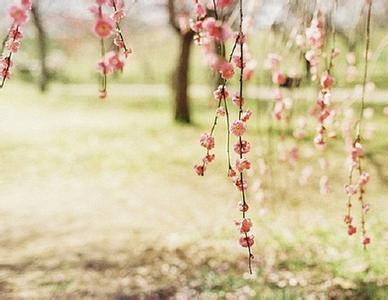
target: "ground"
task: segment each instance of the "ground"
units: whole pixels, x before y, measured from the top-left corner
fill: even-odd
[[[173,125],[167,88],[146,95],[135,89],[125,93],[115,92],[105,103],[95,98],[95,87],[54,86],[46,96],[39,95],[32,86],[15,83],[0,93],[0,288],[1,298],[33,298],[164,299],[170,297],[213,299],[218,298],[296,299],[301,297],[320,298],[384,299],[388,297],[388,265],[386,254],[388,244],[387,185],[374,166],[378,166],[382,175],[386,174],[388,166],[384,159],[387,152],[387,117],[382,114],[383,105],[374,103],[376,134],[366,145],[377,161],[377,165],[368,162],[373,180],[367,195],[372,207],[368,220],[372,243],[367,251],[363,251],[358,238],[348,238],[342,221],[345,205],[343,190],[345,179],[343,147],[338,144],[333,150],[333,164],[330,172],[333,179],[333,193],[326,197],[320,196],[315,184],[297,188],[289,188],[294,171],[278,164],[275,188],[270,201],[257,202],[253,191],[249,198],[256,237],[254,275],[247,274],[246,252],[237,245],[238,234],[232,221],[239,217],[236,205],[239,196],[225,177],[222,123],[218,132],[217,162],[205,178],[194,176],[191,166],[200,159],[202,152],[198,144],[198,136],[210,125],[211,115],[207,98],[196,99],[194,103],[196,124],[192,126]],[[263,132],[257,133],[262,123],[259,117],[250,128],[252,142],[261,144]],[[259,176],[253,173],[249,180],[254,183]]]

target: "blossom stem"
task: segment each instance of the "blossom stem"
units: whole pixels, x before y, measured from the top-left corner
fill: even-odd
[[[121,41],[123,43],[123,47],[126,54],[127,52],[128,54],[129,50],[125,42],[121,29],[119,22],[115,21],[115,23],[116,29]],[[116,1],[114,0],[112,2],[115,14],[118,11],[116,3]]]
[[[372,6],[373,0],[369,0],[367,16],[366,31],[366,43],[364,55],[365,55],[364,62],[363,82],[362,85],[361,107],[357,129],[357,133],[356,138],[360,139],[362,127],[362,123],[364,114],[365,106],[365,102],[366,86],[368,74],[368,66],[370,42],[370,34],[371,20],[371,16]]]
[[[5,60],[6,60],[7,64],[6,68],[4,71],[4,75],[1,82],[0,87],[1,90],[4,87],[9,71],[11,67],[12,57],[13,52],[11,50],[8,55]],[[14,37],[11,38],[14,40],[15,40],[15,35],[16,37],[19,32],[19,25],[17,25],[15,30]],[[8,33],[6,41],[5,40],[4,46],[6,42],[7,43],[8,40],[10,36],[9,37],[9,33]],[[14,25],[12,25],[11,27],[12,29]]]
[[[244,42],[243,23],[244,19],[243,8],[243,1],[239,0],[239,8],[240,16],[239,33],[236,42],[237,47],[237,41],[241,42],[240,43],[240,61],[241,67],[240,69],[239,88],[240,103],[238,116],[240,121],[242,119],[243,107],[243,103],[242,98],[243,100],[244,85],[243,81],[244,67]],[[241,192],[243,206],[247,206],[244,184],[244,172],[240,172],[240,180],[242,185]],[[251,247],[248,242],[248,261],[249,273],[252,274],[252,263],[253,255],[251,249]],[[242,137],[239,136],[240,149],[244,148],[243,147]],[[242,214],[244,220],[246,216],[246,211],[243,209]],[[242,159],[244,154],[240,151],[240,159]],[[248,235],[245,231],[245,237],[248,241]]]

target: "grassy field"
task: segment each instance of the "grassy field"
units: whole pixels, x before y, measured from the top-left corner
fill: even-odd
[[[272,189],[269,200],[258,202],[254,191],[248,192],[256,238],[254,276],[247,275],[246,254],[237,244],[238,235],[232,221],[240,217],[236,206],[238,194],[224,175],[223,121],[217,134],[218,148],[216,152],[218,159],[205,178],[194,176],[191,166],[200,159],[202,152],[198,144],[198,135],[209,127],[213,109],[208,109],[208,98],[194,99],[195,126],[181,126],[171,123],[171,102],[157,93],[152,97],[115,94],[104,103],[95,98],[95,90],[79,90],[75,87],[55,86],[46,96],[39,95],[32,86],[11,83],[0,95],[0,298],[32,298],[165,299],[169,297],[203,299],[296,299],[300,298],[317,299],[386,299],[388,295],[388,250],[387,184],[377,173],[383,177],[387,172],[388,127],[387,116],[382,114],[383,105],[375,103],[375,137],[364,144],[376,162],[367,161],[373,180],[367,195],[372,207],[367,223],[373,242],[366,253],[359,244],[359,237],[348,238],[342,221],[345,207],[343,188],[345,176],[343,147],[338,143],[332,148],[330,172],[333,184],[333,193],[323,198],[317,188],[318,169],[313,159],[305,160],[292,169],[277,162],[272,165],[273,172],[272,183],[266,181],[266,186]],[[250,128],[250,138],[256,148],[251,157],[257,170],[258,149],[264,145],[266,103],[250,104],[258,113]],[[309,185],[300,188],[295,182],[298,172],[308,163],[314,166],[314,174]],[[259,175],[253,173],[249,180],[254,186]]]

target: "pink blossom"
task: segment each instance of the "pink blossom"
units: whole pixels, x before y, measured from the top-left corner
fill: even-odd
[[[251,163],[245,158],[238,158],[236,161],[236,168],[240,173],[251,168]]]
[[[356,162],[365,155],[364,154],[363,148],[361,143],[355,143],[352,148],[351,151],[351,157],[353,161],[354,162]]]
[[[333,77],[327,73],[326,73],[322,76],[321,80],[321,84],[322,88],[326,89],[330,89],[333,86],[334,82],[334,77]]]
[[[357,228],[352,225],[348,225],[348,229],[347,231],[350,236],[356,233],[357,229]]]
[[[364,203],[366,204],[363,204],[362,208],[364,213],[367,213],[370,209],[370,205],[368,203]]]
[[[195,32],[198,33],[202,31],[203,27],[203,21],[197,21],[193,22],[193,20],[190,24],[190,28]]]
[[[230,130],[235,136],[242,136],[246,131],[246,127],[247,129],[246,123],[240,120],[237,120],[232,123]]]
[[[234,74],[234,69],[232,64],[228,62],[224,61],[225,62],[220,63],[218,67],[218,70],[221,75],[222,78],[226,80],[228,80],[232,78]]]
[[[235,177],[237,173],[236,172],[234,169],[230,168],[228,170],[228,177],[232,177],[231,178]]]
[[[314,139],[314,144],[318,147],[324,147],[325,145],[325,143],[324,138],[322,134],[318,134]]]
[[[113,24],[111,20],[107,18],[103,17],[96,19],[96,21],[94,27],[94,31],[96,35],[100,38],[105,38],[109,37],[112,33],[113,29]]]
[[[219,85],[218,87],[213,93],[215,100],[224,100],[229,97],[229,93],[227,89],[224,85]]]
[[[283,113],[285,110],[285,103],[282,101],[276,101],[273,112],[273,116],[276,120],[280,120],[283,119]]]
[[[244,219],[240,222],[236,222],[237,227],[238,226],[241,233],[245,233],[249,232],[252,226],[252,222],[251,219],[247,218],[248,219]]]
[[[214,137],[211,136],[207,133],[205,133],[201,135],[200,141],[200,145],[208,150],[214,149],[215,143]]]
[[[247,41],[247,36],[242,32],[237,32],[236,34],[235,32],[236,41],[237,43],[241,45],[241,44],[245,44]]]
[[[30,10],[32,6],[32,0],[21,0],[21,5],[27,9]]]
[[[2,78],[9,79],[11,74],[10,73],[9,67],[8,69],[6,68],[3,69],[0,69],[0,78]]]
[[[241,116],[241,120],[244,122],[250,121],[249,120],[252,115],[252,112],[249,110],[245,111]]]
[[[197,17],[197,18],[201,19],[205,17],[206,15],[206,9],[204,5],[202,3],[198,2],[197,2],[195,6],[195,13]]]
[[[217,108],[216,112],[218,116],[225,116],[226,112],[224,107],[222,106],[218,108]]]
[[[250,235],[246,237],[245,236],[240,238],[239,242],[241,246],[245,248],[250,247],[252,247],[254,243],[254,236],[252,235]]]
[[[6,45],[7,49],[13,53],[16,53],[19,49],[21,45],[21,42],[18,40],[9,40]]]
[[[245,58],[242,62],[241,57],[240,55],[234,55],[233,57],[233,61],[236,66],[237,67],[241,69],[241,68],[245,68],[246,64]]]
[[[227,40],[231,35],[231,31],[229,27],[221,22],[214,19],[214,18],[210,17],[203,21],[203,29],[208,33],[209,37],[213,38],[215,41],[219,42],[223,42]]]
[[[9,14],[10,16],[14,21],[17,25],[22,25],[26,23],[28,19],[28,16],[26,11],[26,7],[14,5],[11,5],[9,9]]]
[[[112,68],[111,67],[107,62],[105,58],[101,60],[97,63],[97,70],[100,74],[104,75],[108,74],[112,72]]]
[[[234,1],[235,0],[217,0],[217,7],[222,8],[226,8],[232,5]]]
[[[286,83],[287,79],[287,78],[284,73],[277,71],[273,73],[272,80],[274,84],[283,85]]]
[[[359,182],[360,186],[365,187],[368,183],[370,179],[370,177],[369,173],[365,172],[364,172],[360,175]]]
[[[348,196],[352,196],[356,194],[358,190],[357,186],[353,185],[346,185],[345,187],[345,191]]]
[[[23,38],[23,34],[18,28],[18,26],[15,26],[11,27],[11,28],[9,32],[9,37],[15,40],[19,40]]]
[[[215,158],[215,154],[208,154],[203,158],[203,162],[207,164],[212,162]]]
[[[365,246],[369,244],[370,244],[371,240],[370,237],[365,236],[363,239],[362,244]]]
[[[241,98],[239,94],[240,93],[236,93],[233,95],[232,102],[238,107],[243,106],[245,101],[244,102],[244,98]]]
[[[124,66],[124,62],[123,60],[118,53],[112,51],[106,54],[106,56],[107,62],[109,65],[111,69],[116,70],[122,71]]]
[[[344,218],[345,225],[346,224],[351,224],[353,219],[352,218],[350,215],[346,215]]]
[[[241,178],[237,178],[234,180],[234,184],[239,191],[244,191],[242,190],[246,191],[248,187],[248,185],[246,181],[244,179],[242,182]]]
[[[198,176],[204,176],[204,173],[206,169],[204,165],[195,165],[194,168],[194,170]]]
[[[245,140],[242,140],[241,143],[236,143],[234,146],[234,151],[239,155],[248,153],[250,150],[251,146],[249,142]]]
[[[239,210],[242,212],[244,212],[248,211],[249,207],[247,204],[242,201],[241,200],[238,204]]]
[[[125,17],[125,13],[124,10],[121,9],[116,11],[112,14],[112,18],[115,22],[119,22]]]

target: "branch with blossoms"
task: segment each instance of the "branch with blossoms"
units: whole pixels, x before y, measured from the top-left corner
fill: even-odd
[[[371,179],[369,173],[364,170],[363,164],[364,152],[362,142],[362,123],[364,118],[365,102],[366,87],[368,75],[368,65],[370,42],[370,34],[371,20],[372,4],[373,0],[366,0],[367,9],[366,32],[366,42],[364,55],[365,55],[362,89],[360,114],[357,123],[357,129],[355,138],[350,148],[349,160],[349,169],[348,182],[345,188],[346,193],[348,197],[347,202],[347,213],[345,216],[344,221],[347,227],[347,231],[350,236],[357,232],[357,227],[353,225],[353,219],[351,210],[353,197],[357,196],[360,203],[361,211],[361,222],[362,243],[365,248],[371,241],[370,237],[367,235],[366,224],[366,215],[369,210],[369,204],[366,203],[364,198],[366,191],[366,187]],[[356,171],[358,174],[358,181],[354,181],[355,173]]]
[[[325,39],[327,35],[325,31],[325,25],[326,23],[325,16],[319,6],[317,9],[310,26],[306,30],[306,39],[310,49],[306,54],[306,59],[310,62],[311,68],[312,79],[319,82],[319,93],[315,104],[310,111],[311,115],[314,116],[318,123],[316,136],[314,138],[314,143],[317,149],[321,151],[321,155],[320,164],[322,169],[326,170],[328,165],[328,161],[325,157],[325,151],[329,138],[335,138],[336,134],[335,130],[329,128],[333,125],[336,114],[335,105],[333,100],[331,91],[335,81],[332,71],[334,66],[334,60],[339,54],[339,50],[336,46],[336,31],[335,20],[338,3],[338,0],[333,0],[331,12],[332,36],[331,49],[329,55],[329,59],[326,67],[321,75],[319,73],[319,67],[322,55],[322,49],[325,43]],[[323,174],[320,179],[320,190],[321,194],[328,194],[330,191],[328,175]]]
[[[0,88],[3,88],[7,80],[11,75],[11,70],[13,63],[12,59],[14,54],[16,54],[20,48],[23,37],[22,26],[26,24],[29,19],[29,12],[32,6],[32,0],[21,0],[10,6],[8,10],[8,14],[12,21],[11,25],[5,39],[4,39],[1,51],[0,62]]]
[[[254,62],[248,62],[249,57],[246,43],[247,39],[243,31],[243,5],[242,0],[240,0],[239,5],[240,19],[239,30],[235,35],[234,42],[228,60],[225,58],[227,40],[231,37],[231,28],[225,23],[223,18],[224,10],[232,7],[234,1],[228,0],[212,0],[212,6],[215,17],[207,17],[206,8],[200,0],[194,0],[195,6],[196,19],[192,23],[192,29],[196,34],[194,38],[197,44],[201,45],[204,51],[206,59],[211,69],[217,71],[220,75],[220,85],[214,93],[214,97],[217,102],[217,107],[210,133],[204,133],[200,139],[200,145],[206,149],[206,154],[201,163],[194,166],[195,173],[200,176],[204,176],[207,166],[215,159],[215,155],[210,152],[215,146],[215,141],[214,134],[219,117],[225,116],[227,127],[227,143],[226,147],[227,155],[228,175],[232,180],[235,186],[241,193],[241,200],[239,204],[239,208],[242,214],[242,220],[235,222],[239,230],[242,235],[239,240],[241,246],[248,249],[248,262],[249,272],[252,273],[252,263],[253,255],[251,249],[254,243],[254,236],[250,232],[252,225],[252,221],[246,217],[248,206],[246,197],[247,185],[245,178],[245,171],[251,168],[251,164],[245,155],[250,151],[250,143],[242,138],[247,129],[247,123],[252,114],[250,110],[244,110],[244,81],[248,80],[252,77],[254,69]],[[234,121],[230,123],[230,115],[228,107],[228,100],[231,94],[226,87],[227,83],[235,74],[235,68],[240,69],[239,84],[239,91],[233,95],[232,102],[238,107],[238,118]],[[232,167],[230,146],[231,134],[233,134],[238,140],[234,146],[234,150],[238,156],[234,165]],[[217,43],[221,49],[221,56],[217,54],[216,47]]]
[[[125,64],[125,60],[132,51],[126,44],[122,32],[120,23],[125,16],[125,4],[124,0],[95,0],[96,4],[89,9],[93,14],[95,18],[95,22],[93,28],[94,33],[100,40],[100,44],[101,58],[97,65],[97,69],[101,76],[101,84],[99,92],[99,97],[103,99],[107,97],[107,76],[116,71],[121,71],[122,73]],[[113,35],[113,42],[115,46],[115,50],[106,52],[106,40],[110,38]],[[112,11],[110,15],[106,15],[105,10]]]

